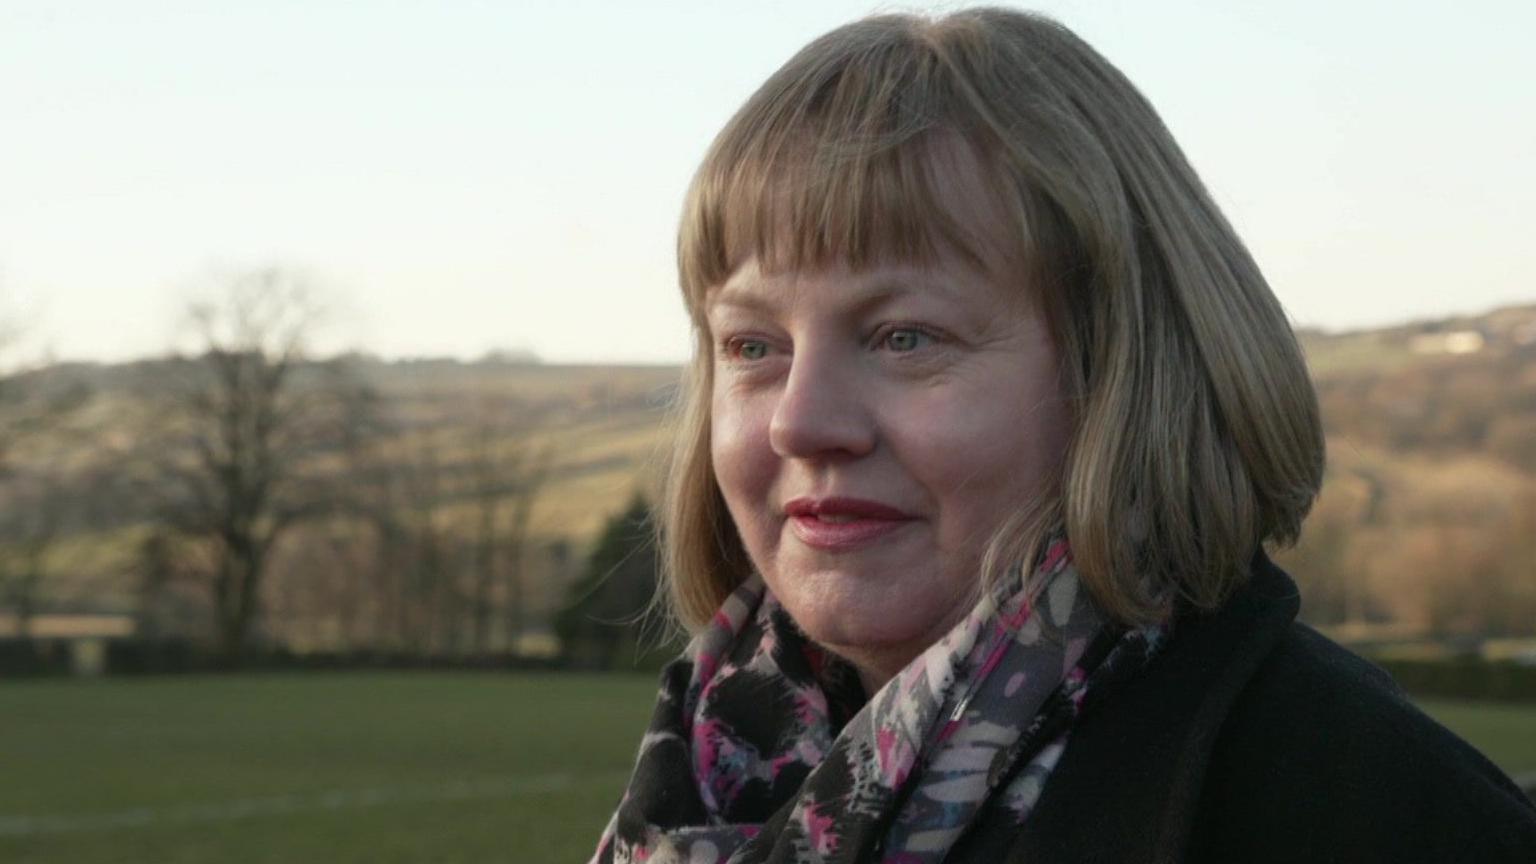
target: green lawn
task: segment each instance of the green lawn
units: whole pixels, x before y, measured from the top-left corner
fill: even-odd
[[[650,711],[655,682],[643,677],[479,674],[355,674],[21,683],[0,686],[0,862],[225,862],[567,862],[585,860],[620,792]]]
[[[1528,775],[1536,773],[1536,704],[1494,704],[1427,700],[1419,703],[1423,710],[1476,746],[1510,775]]]
[[[647,676],[591,676],[377,673],[133,680],[12,682],[0,687],[0,862],[222,862],[570,862],[584,860],[619,793],[650,710],[654,684]],[[1479,746],[1512,773],[1536,771],[1536,708],[1430,703],[1425,708]]]

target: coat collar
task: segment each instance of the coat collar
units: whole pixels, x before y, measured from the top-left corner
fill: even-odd
[[[1251,579],[1217,612],[1179,618],[1169,642],[1150,666],[1076,721],[1067,747],[1014,846],[1013,860],[1023,862],[1171,862],[1182,860],[1211,752],[1230,706],[1298,613],[1299,599],[1295,584],[1261,552],[1256,558]]]

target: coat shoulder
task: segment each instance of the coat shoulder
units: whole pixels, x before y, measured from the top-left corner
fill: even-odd
[[[1514,784],[1476,750],[1412,705],[1386,673],[1304,625],[1292,624],[1232,704],[1213,747],[1191,839],[1192,860],[1429,861],[1433,860],[1536,861],[1536,810]]]

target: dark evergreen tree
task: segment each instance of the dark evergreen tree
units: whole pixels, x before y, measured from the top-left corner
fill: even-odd
[[[647,612],[658,585],[659,562],[650,507],[638,492],[622,512],[609,518],[581,576],[571,589],[566,606],[557,617],[556,628],[569,664],[582,668],[629,669],[637,666],[654,667],[677,651],[679,640],[671,638],[663,621]]]

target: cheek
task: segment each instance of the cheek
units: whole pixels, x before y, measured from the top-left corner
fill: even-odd
[[[994,388],[989,394],[957,400],[954,404],[926,406],[907,415],[924,419],[906,424],[909,464],[950,514],[990,522],[1015,508],[1020,502],[1056,485],[1068,431],[1064,405],[1052,392],[1031,391],[1014,400],[1002,399]]]
[[[1058,484],[1067,441],[1068,429],[1064,405],[1058,397],[1032,402],[1023,409],[1022,416],[1011,417],[996,437],[993,447],[1000,464],[1012,466],[1006,473],[1007,485],[1015,494],[1031,496],[1054,489]]]
[[[717,393],[711,404],[711,458],[715,476],[727,503],[738,521],[749,514],[742,511],[752,502],[762,497],[771,478],[772,454],[769,448],[767,419],[759,416],[750,402],[745,403],[734,397],[721,398]]]

